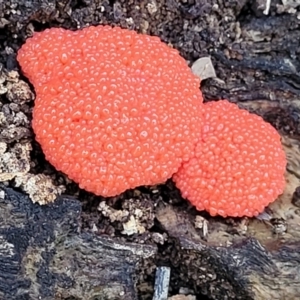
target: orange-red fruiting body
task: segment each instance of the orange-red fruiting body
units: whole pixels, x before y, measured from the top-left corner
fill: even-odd
[[[47,159],[59,170],[65,173],[83,188],[98,195],[107,196],[114,196],[130,188],[160,183],[171,177],[178,169],[183,161],[187,161],[192,155],[199,136],[199,129],[202,123],[201,118],[202,97],[199,87],[200,81],[190,70],[185,61],[176,50],[169,47],[158,38],[115,27],[105,26],[90,27],[76,31],[53,28],[37,33],[27,40],[18,53],[18,59],[23,71],[35,87],[36,97],[33,115],[33,129]]]
[[[265,122],[261,117],[241,109],[236,105],[225,100],[216,102],[210,102],[203,105],[203,116],[202,138],[197,145],[194,157],[183,165],[173,177],[177,187],[181,190],[183,197],[187,198],[198,210],[207,210],[212,216],[219,215],[224,217],[229,216],[237,217],[248,216],[255,216],[262,212],[267,205],[272,202],[283,192],[285,185],[284,175],[286,167],[286,158],[281,143],[280,135],[270,124]]]

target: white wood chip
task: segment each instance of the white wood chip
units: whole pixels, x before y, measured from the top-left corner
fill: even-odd
[[[211,57],[203,57],[201,58],[200,58],[194,62],[191,68],[193,73],[198,76],[201,80],[204,80],[208,78],[212,78],[216,77],[216,75],[214,67],[210,58]]]

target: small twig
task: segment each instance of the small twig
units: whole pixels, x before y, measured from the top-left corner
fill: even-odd
[[[266,0],[266,7],[264,11],[262,12],[266,15],[270,14],[269,13],[270,8],[271,4],[271,0]]]
[[[156,271],[155,280],[154,293],[153,300],[167,300],[168,296],[169,283],[170,279],[170,268],[168,267],[158,267]]]

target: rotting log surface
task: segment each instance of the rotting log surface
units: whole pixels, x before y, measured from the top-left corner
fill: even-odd
[[[207,242],[197,233],[194,227],[188,220],[186,214],[174,209],[170,206],[161,206],[157,211],[157,217],[163,229],[167,231],[176,241],[170,257],[170,263],[179,270],[179,275],[183,281],[192,285],[196,292],[209,296],[212,299],[239,299],[243,300],[260,299],[297,299],[300,294],[300,242],[295,242],[292,244],[271,243],[264,246],[255,238],[243,238],[228,245],[218,246],[222,241],[221,235],[224,235],[225,231],[219,231],[220,237],[219,241],[213,241]]]
[[[135,284],[136,270],[140,258],[152,256],[155,252],[156,247],[124,243],[108,238],[100,237],[87,233],[79,233],[79,219],[81,211],[81,205],[79,201],[73,199],[63,198],[58,199],[55,203],[48,206],[41,206],[32,203],[29,198],[11,189],[2,186],[0,190],[5,192],[5,197],[0,199],[0,237],[1,241],[0,252],[0,299],[11,300],[26,299],[31,300],[42,299],[46,300],[59,299],[67,299],[72,296],[72,299],[137,299]]]
[[[230,219],[211,218],[205,214],[199,214],[207,224],[208,233],[194,228],[195,211],[182,212],[186,207],[182,200],[170,194],[156,196],[155,204],[163,200],[181,205],[181,212],[169,210],[161,214],[161,206],[154,213],[163,229],[174,242],[168,250],[166,243],[160,247],[157,264],[167,261],[172,266],[170,290],[174,295],[177,287],[192,285],[196,293],[208,295],[212,299],[299,299],[300,234],[299,193],[293,193],[300,184],[300,104],[300,66],[298,58],[300,51],[299,4],[295,1],[272,1],[269,15],[262,14],[268,1],[228,0],[213,1],[207,0],[184,1],[174,0],[125,0],[113,1],[107,0],[83,1],[51,0],[44,1],[8,0],[0,3],[0,71],[19,70],[15,57],[20,46],[33,31],[55,26],[74,29],[93,24],[113,24],[158,36],[164,41],[172,45],[191,63],[200,57],[211,56],[218,77],[205,80],[201,87],[206,100],[226,98],[251,111],[261,115],[280,131],[288,158],[287,188],[284,195],[268,209],[269,219],[265,221],[254,219]],[[115,252],[113,246],[103,246],[103,240],[95,235],[78,233],[77,219],[81,208],[78,202],[60,200],[46,209],[29,203],[28,198],[24,203],[17,200],[20,195],[13,193],[12,201],[1,200],[1,231],[10,233],[11,243],[2,242],[0,266],[1,270],[11,270],[11,276],[4,277],[4,271],[0,275],[0,290],[9,293],[5,299],[26,299],[26,295],[42,296],[55,291],[55,297],[48,296],[49,299],[65,299],[71,295],[78,299],[87,299],[93,292],[93,285],[85,290],[80,287],[81,281],[89,283],[100,280],[95,257],[102,260],[113,251],[120,269],[129,273],[134,270],[134,265],[124,260],[124,251]],[[8,152],[13,153],[16,138],[34,145],[28,122],[14,120],[16,113],[21,111],[30,119],[30,106],[18,105],[18,93],[7,94],[0,79],[0,109],[6,119],[0,126],[0,141],[8,144]],[[85,206],[84,217],[87,224],[97,225],[95,230],[107,226],[112,233],[123,231],[122,222],[111,222],[92,207]],[[32,155],[36,173],[53,174],[53,178],[62,180],[47,164],[35,146]],[[150,230],[153,219],[148,218],[145,222],[147,231],[143,236],[143,242],[149,242]],[[78,265],[83,253],[90,254],[91,261]],[[10,132],[12,124],[19,129],[18,133],[2,137],[4,132]],[[142,193],[137,208],[149,207]],[[87,263],[93,272],[83,276],[80,272]],[[125,293],[134,293],[132,277],[128,276],[130,287]],[[71,271],[52,271],[62,266],[72,267]],[[122,277],[119,286],[109,291],[120,291],[125,284]],[[125,193],[120,200],[119,206],[129,202]],[[130,202],[128,212],[135,211],[134,202]],[[67,191],[74,191],[74,186],[66,183]],[[130,239],[140,242],[141,235]],[[69,247],[69,252],[62,256],[65,247]],[[140,269],[140,274],[148,275],[147,271]],[[107,250],[98,251],[98,244]],[[108,276],[106,284],[113,284]],[[60,256],[62,261],[53,263]],[[93,196],[86,194],[84,200]],[[33,97],[27,94],[28,102]],[[76,261],[71,253],[79,257]],[[146,296],[141,299],[152,299]]]

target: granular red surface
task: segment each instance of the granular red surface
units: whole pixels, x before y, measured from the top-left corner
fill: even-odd
[[[47,159],[59,170],[65,173],[83,188],[98,195],[113,196],[136,186],[162,183],[176,172],[182,163],[191,157],[199,137],[199,130],[202,125],[201,118],[202,96],[199,88],[200,80],[192,74],[185,61],[176,50],[172,49],[155,37],[137,34],[136,32],[107,26],[98,26],[76,31],[53,28],[40,33],[35,33],[33,37],[28,39],[19,51],[18,59],[23,71],[35,87],[36,97],[33,115],[33,127],[37,140],[41,145]]]
[[[220,101],[216,102],[210,102],[203,105],[204,116],[202,132],[202,140],[197,144],[195,155],[190,161],[185,163],[173,177],[177,187],[181,190],[183,197],[187,198],[198,210],[206,210],[213,216],[218,215],[225,216],[254,216],[263,211],[266,206],[277,198],[283,192],[285,185],[284,175],[286,166],[286,159],[278,132],[268,123],[258,116],[250,113],[227,101]]]

